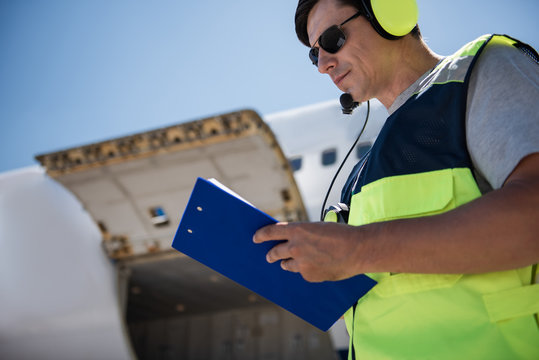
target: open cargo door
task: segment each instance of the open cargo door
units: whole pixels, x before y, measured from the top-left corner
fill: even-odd
[[[125,313],[132,344],[139,358],[155,358],[159,353],[162,358],[220,358],[224,354],[232,354],[231,358],[267,359],[296,358],[323,359],[334,356],[328,336],[297,318],[193,260],[171,249],[171,244],[181,216],[197,177],[215,178],[262,210],[281,221],[307,221],[307,215],[289,164],[270,129],[255,111],[243,110],[83,146],[37,156],[49,175],[73,192],[101,229],[105,254],[116,262],[119,276],[119,299]]]

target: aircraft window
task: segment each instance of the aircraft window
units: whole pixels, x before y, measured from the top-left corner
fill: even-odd
[[[297,156],[289,159],[289,162],[293,172],[300,170],[302,166],[302,158],[301,156]]]
[[[334,149],[329,149],[322,152],[322,156],[321,158],[322,164],[323,166],[327,166],[331,165],[335,163],[337,159],[337,149],[333,148]]]
[[[368,143],[362,143],[364,144],[359,144],[356,149],[356,154],[358,159],[362,159],[365,156],[372,146],[372,144]]]
[[[158,206],[149,209],[150,214],[152,223],[153,223],[155,227],[167,225],[169,224],[169,220],[167,215],[162,207]]]

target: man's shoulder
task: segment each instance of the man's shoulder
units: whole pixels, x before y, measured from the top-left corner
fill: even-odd
[[[468,148],[474,165],[495,189],[500,187],[519,161],[526,155],[537,150],[537,138],[538,130],[537,121],[538,105],[537,100],[539,85],[539,68],[533,59],[516,47],[497,42],[493,42],[484,48],[472,72],[468,89],[466,127]]]
[[[490,41],[480,55],[476,67],[480,69],[475,71],[487,70],[502,75],[501,72],[507,67],[528,69],[535,72],[537,63],[532,54],[535,50],[528,45],[520,42],[516,39],[517,42],[514,46],[507,43],[496,41]]]
[[[512,89],[527,88],[521,80],[529,79],[536,83],[539,79],[539,68],[536,61],[528,54],[515,46],[499,42],[493,41],[486,46],[479,56],[473,69],[470,86],[473,91],[476,86],[476,82],[480,82],[481,86],[478,87],[491,92],[495,88],[511,87]]]

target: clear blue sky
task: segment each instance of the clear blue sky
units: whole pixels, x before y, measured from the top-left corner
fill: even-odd
[[[296,40],[293,21],[297,0],[172,1],[108,0],[0,0],[0,172],[35,164],[35,154],[50,152],[243,108],[253,108],[262,115],[339,97],[340,93],[326,77],[317,73],[307,58],[307,49]],[[433,50],[443,55],[452,53],[465,43],[484,33],[507,33],[539,49],[538,0],[453,0],[418,0],[422,33]]]

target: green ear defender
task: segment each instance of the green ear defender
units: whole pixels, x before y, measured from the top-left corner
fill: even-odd
[[[377,32],[386,39],[395,40],[408,34],[414,28],[417,23],[418,17],[418,9],[416,0],[361,0],[363,11],[366,17]]]

